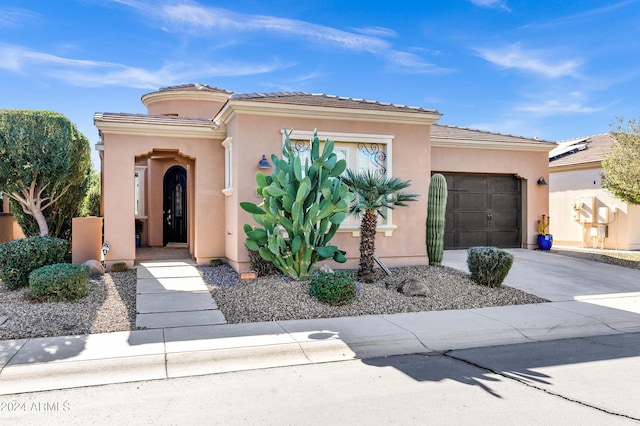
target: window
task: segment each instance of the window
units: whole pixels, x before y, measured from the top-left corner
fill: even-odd
[[[390,176],[391,172],[391,152],[393,135],[378,135],[362,134],[317,132],[322,146],[325,139],[334,140],[334,152],[339,159],[344,159],[347,163],[347,167],[354,171],[359,172],[368,170]],[[290,137],[292,148],[299,153],[303,164],[310,156],[310,145],[314,132],[310,131],[299,131],[293,130]],[[359,236],[359,230],[360,220],[350,215],[341,225],[340,232],[352,232],[354,236]],[[386,220],[379,217],[378,231],[384,231],[386,236],[390,236],[396,227],[392,221],[392,212],[388,210]]]
[[[233,192],[232,167],[232,137],[228,137],[222,143],[222,145],[225,149],[225,187],[222,192],[229,197]]]
[[[2,192],[0,192],[0,213],[3,213],[4,211],[4,200]]]
[[[144,192],[145,186],[145,175],[147,167],[145,166],[136,166],[135,169],[134,181],[135,201],[135,217],[145,217],[146,213],[144,200],[145,200]]]

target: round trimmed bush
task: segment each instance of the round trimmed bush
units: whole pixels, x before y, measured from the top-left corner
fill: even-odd
[[[513,262],[513,255],[507,252],[494,247],[473,247],[468,249],[467,265],[471,274],[471,279],[481,285],[492,287],[499,287],[507,276]]]
[[[129,268],[126,262],[116,262],[112,264],[110,269],[112,273],[113,272],[124,272],[128,270]]]
[[[335,306],[343,305],[351,303],[357,297],[357,289],[355,283],[355,279],[353,275],[344,271],[337,271],[333,273],[319,273],[312,276],[309,281],[309,292],[311,296],[324,303]]]
[[[11,241],[0,245],[0,279],[6,283],[8,289],[13,290],[18,288],[27,286],[29,283],[29,274],[33,271],[44,266],[63,262],[68,246],[67,242],[63,239],[47,236],[36,236],[34,237],[24,238]]]
[[[57,302],[62,301],[76,301],[86,296],[89,274],[89,268],[83,265],[69,264],[55,264],[45,266],[37,269],[32,272],[29,277],[29,296],[33,299],[41,301]]]

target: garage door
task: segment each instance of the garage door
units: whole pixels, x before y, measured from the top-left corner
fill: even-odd
[[[512,175],[454,173],[442,173],[447,180],[448,194],[445,228],[445,249],[467,248],[475,246],[494,246],[504,248],[514,248],[521,247],[521,180]]]

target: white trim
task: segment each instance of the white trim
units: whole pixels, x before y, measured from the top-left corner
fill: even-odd
[[[135,166],[134,175],[138,175],[138,189],[134,188],[137,193],[139,203],[138,208],[138,214],[134,217],[139,218],[146,218],[145,193],[145,183],[146,171],[148,167],[146,166]],[[135,202],[135,195],[134,200]],[[135,177],[134,180],[135,183]]]
[[[327,139],[337,142],[368,143],[375,143],[390,144],[395,135],[377,134],[349,133],[345,132],[330,132],[318,131],[317,134],[321,142]],[[300,130],[292,129],[290,139],[297,139],[312,140],[314,136],[314,131]],[[284,129],[280,131],[284,136]]]
[[[264,101],[254,101],[230,99],[213,120],[222,123],[227,123],[234,113],[246,113],[254,115],[276,115],[282,117],[292,117],[337,120],[380,122],[402,124],[412,124],[431,125],[443,116],[437,112],[421,110],[407,111],[368,110],[364,109],[329,107],[304,105],[286,104]]]
[[[225,150],[225,186],[222,192],[227,196],[232,195],[233,193],[233,178],[232,155],[232,151],[233,137],[229,136],[221,144]]]
[[[116,134],[139,135],[161,137],[173,137],[190,138],[213,139],[223,139],[226,135],[226,131],[214,127],[214,123],[208,124],[206,122],[202,124],[196,124],[177,120],[173,122],[154,120],[155,117],[145,117],[142,119],[136,116],[136,120],[129,120],[125,117],[109,118],[109,121],[105,121],[101,115],[94,116],[94,123],[101,133]]]
[[[399,227],[391,222],[387,224],[376,225],[376,232],[383,232],[386,237],[392,236],[393,231]],[[360,225],[341,225],[337,232],[351,232],[353,237],[360,237]],[[389,215],[386,216],[389,218]]]
[[[547,144],[532,142],[519,142],[497,141],[487,141],[467,139],[456,139],[438,138],[431,136],[431,147],[454,148],[465,148],[499,150],[522,151],[533,151],[548,152],[555,148],[555,144]]]

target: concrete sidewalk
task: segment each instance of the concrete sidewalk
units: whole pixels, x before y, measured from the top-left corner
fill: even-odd
[[[516,260],[506,283],[549,299],[551,303],[452,311],[440,311],[342,318],[158,328],[117,333],[0,341],[0,395],[83,386],[209,374],[222,372],[368,358],[391,355],[430,352],[640,331],[640,271],[535,251],[513,250]],[[445,263],[466,270],[461,261],[467,254],[445,251]]]

